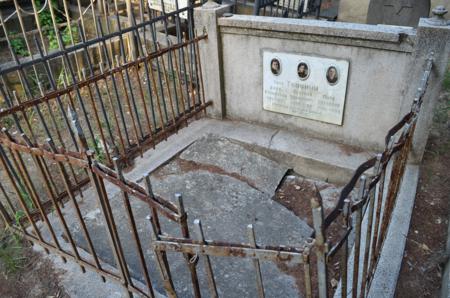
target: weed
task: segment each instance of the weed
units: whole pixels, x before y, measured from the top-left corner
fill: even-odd
[[[9,130],[14,125],[14,121],[12,117],[5,117],[0,120],[0,126],[3,128],[4,127]]]
[[[95,152],[96,160],[101,163],[105,163],[106,161],[106,154],[105,149],[101,141],[98,137],[95,137],[95,144],[90,140],[88,140],[88,147],[90,148],[94,148],[95,150]]]
[[[17,37],[12,38],[10,41],[11,46],[15,54],[21,56],[27,56],[30,54],[29,53],[26,47],[25,39],[22,37],[18,36],[16,32],[10,32],[11,36],[12,35]]]
[[[5,229],[6,230],[0,231],[0,262],[3,268],[4,274],[7,276],[16,272],[24,267],[27,258],[24,255],[24,249],[22,239],[14,234],[10,231]]]
[[[447,70],[444,77],[443,83],[442,87],[443,85],[443,90],[449,92],[450,92],[450,63],[447,68]]]

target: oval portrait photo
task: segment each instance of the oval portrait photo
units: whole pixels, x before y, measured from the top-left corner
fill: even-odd
[[[279,75],[281,72],[281,64],[279,60],[280,59],[275,58],[271,60],[271,72],[275,75]]]
[[[334,66],[330,66],[327,71],[326,76],[328,83],[332,85],[336,84],[339,78],[338,71],[336,67]]]
[[[309,68],[307,64],[303,62],[300,62],[297,67],[297,71],[298,77],[302,80],[306,80],[308,78],[309,74]]]

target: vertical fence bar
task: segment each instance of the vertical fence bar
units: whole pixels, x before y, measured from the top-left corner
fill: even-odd
[[[0,144],[0,160],[10,182],[13,187],[18,199],[21,206],[26,216],[28,221],[32,227],[33,230],[37,237],[40,242],[48,244],[43,238],[31,215],[28,207],[23,196],[23,192],[14,179],[11,173],[8,165],[6,152],[4,151],[2,146]],[[25,235],[30,235],[25,228],[21,223],[21,219],[19,217],[17,220],[22,230]],[[46,253],[49,253],[48,249],[45,249]]]
[[[83,218],[82,214],[75,196],[73,192],[72,193],[72,188],[70,184],[66,170],[61,162],[56,162],[57,166],[64,185],[67,193],[75,211],[76,217],[79,223],[84,237],[87,243],[89,252],[92,256],[94,260],[96,267],[101,271],[101,266],[90,236]],[[53,153],[57,153],[57,150],[54,144],[51,140],[46,141]]]
[[[305,245],[303,253],[302,252],[303,258],[303,264],[304,278],[305,292],[306,298],[312,298],[312,283],[311,278],[310,257],[310,245]]]
[[[265,297],[264,287],[259,260],[255,258],[254,260],[253,258],[253,262],[255,269],[255,275],[258,294],[258,297],[263,298]],[[254,229],[252,224],[247,225],[247,233],[250,245],[254,248],[257,248],[256,240],[255,235]]]
[[[315,234],[315,248],[317,260],[318,285],[319,297],[322,298],[327,298],[328,293],[327,282],[328,279],[327,274],[326,257],[327,249],[326,238],[324,233],[323,220],[323,209],[321,205],[320,194],[316,187],[316,196],[311,198],[311,204],[313,219],[313,223]]]
[[[348,282],[347,278],[347,274],[348,266],[347,268],[348,256],[348,237],[347,235],[342,247],[343,250],[341,260],[341,296],[343,298],[347,298]],[[343,213],[343,226],[346,232],[351,226],[351,222],[350,217],[351,213],[350,208],[350,198],[349,200],[348,198],[344,200]]]
[[[162,278],[163,280],[163,285],[167,294],[169,298],[176,298],[177,296],[174,287],[170,272],[170,270],[165,252],[159,250],[155,248],[154,250],[156,257],[156,262]],[[159,240],[159,235],[157,231],[158,229],[153,218],[150,216],[147,218],[149,219],[152,232],[152,238],[153,242]]]
[[[356,214],[355,242],[354,247],[354,259],[353,266],[352,289],[352,298],[356,298],[358,294],[358,288],[359,290],[358,283],[359,274],[360,254],[361,235],[362,215],[362,211],[365,205],[358,205],[360,201],[364,199],[365,195],[366,181],[366,176],[362,175],[360,179],[359,192],[358,197],[358,201],[354,203],[357,205]]]
[[[205,271],[207,276],[208,284],[210,291],[211,297],[216,298],[218,297],[218,294],[215,281],[211,263],[210,258],[208,255],[204,255],[204,259]],[[194,225],[195,231],[197,235],[197,240],[201,242],[204,246],[206,244],[201,222],[198,218],[194,220]]]
[[[110,212],[108,205],[109,204],[107,194],[104,190],[103,180],[99,177],[93,172],[93,167],[96,167],[96,162],[92,160],[92,152],[87,152],[87,156],[90,170],[88,171],[90,180],[92,184],[95,189],[95,193],[98,201],[105,221],[108,238],[115,261],[121,276],[124,288],[127,290],[129,278],[128,268],[126,266],[123,261],[123,257],[119,239],[118,238],[117,232],[114,221]],[[127,291],[128,297],[132,297],[132,293],[128,290]]]
[[[369,199],[367,227],[366,228],[366,236],[365,243],[362,275],[360,297],[363,298],[365,295],[366,285],[368,281],[367,276],[370,255],[370,247],[372,236],[372,230],[374,215],[375,201],[376,189],[376,185],[374,185],[373,189],[369,189],[368,199]],[[380,166],[382,154],[378,154],[376,163],[374,167],[374,176],[379,175],[380,171]]]
[[[185,211],[182,195],[178,193],[175,196],[176,201],[180,218],[180,227],[183,238],[190,239],[190,234],[188,228],[187,219],[187,215]],[[189,269],[194,292],[194,296],[197,298],[201,297],[200,289],[196,269],[196,262],[192,262],[194,256],[190,254],[184,254],[185,259]]]
[[[152,285],[146,264],[145,257],[143,252],[141,243],[133,213],[132,208],[130,202],[128,193],[122,190],[122,197],[127,216],[129,226],[130,226],[133,237],[138,255],[141,267],[150,297],[154,297],[153,289]],[[120,181],[124,182],[123,172],[118,163],[118,158],[114,156],[113,162],[115,169]]]

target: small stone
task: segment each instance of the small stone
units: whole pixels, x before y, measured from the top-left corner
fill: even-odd
[[[296,190],[300,190],[302,188],[300,186],[296,185],[294,186]]]
[[[419,233],[418,230],[415,230],[414,233],[417,234]]]
[[[336,288],[338,285],[338,281],[336,279],[332,278],[330,282],[332,287],[332,288]]]

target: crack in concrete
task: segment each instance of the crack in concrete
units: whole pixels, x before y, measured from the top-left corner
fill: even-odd
[[[278,128],[271,136],[269,141],[268,148],[269,149],[271,149],[272,143],[274,138],[280,131]]]
[[[196,161],[186,160],[179,157],[173,161],[180,166],[181,173],[185,173],[195,171],[201,171],[201,170],[209,172],[213,174],[217,174],[231,177],[245,183],[252,188],[260,192],[265,193],[265,192],[257,187],[253,181],[242,175],[238,173],[230,172],[225,171],[223,168],[213,165],[195,162]],[[161,178],[166,175],[159,174],[157,178]]]

